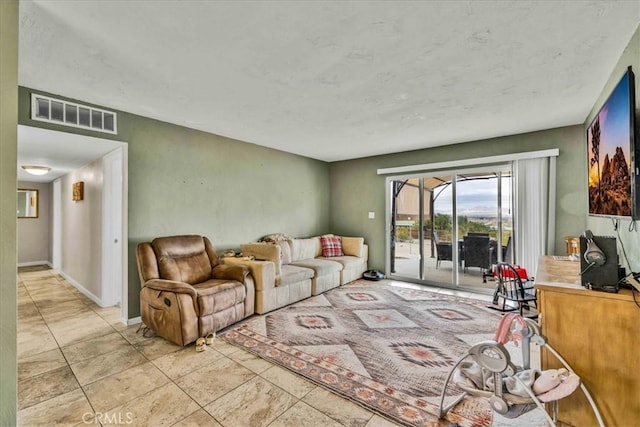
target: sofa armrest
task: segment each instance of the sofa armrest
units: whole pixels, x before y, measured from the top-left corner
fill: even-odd
[[[281,246],[262,243],[249,243],[241,245],[241,250],[244,256],[253,256],[257,260],[271,261],[274,265],[275,269],[275,275],[281,275]]]
[[[226,265],[242,265],[248,267],[254,279],[255,285],[255,289],[259,291],[275,288],[275,266],[273,262],[269,261],[251,260],[230,257],[228,258],[221,258],[222,262]]]
[[[251,273],[247,266],[241,265],[219,264],[214,267],[212,271],[212,278],[217,279],[235,280],[243,284],[247,275]]]

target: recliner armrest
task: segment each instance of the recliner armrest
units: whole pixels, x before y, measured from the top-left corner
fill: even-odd
[[[179,293],[190,294],[194,300],[197,298],[197,291],[194,287],[189,284],[184,282],[162,279],[151,279],[144,283],[144,286],[154,290],[170,292]]]
[[[212,271],[212,278],[217,279],[235,280],[243,284],[247,275],[251,273],[248,267],[243,265],[229,265],[219,264],[214,267]]]

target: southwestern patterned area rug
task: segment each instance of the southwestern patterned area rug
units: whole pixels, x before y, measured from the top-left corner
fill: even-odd
[[[450,369],[473,343],[492,338],[500,318],[496,312],[486,308],[486,303],[479,301],[408,288],[363,281],[357,281],[249,321],[220,335],[224,339],[257,355],[280,365],[404,425],[419,426],[491,426],[493,413],[486,399],[467,398],[446,416],[446,420],[437,420],[438,404],[443,384]],[[449,396],[458,396],[460,391],[450,387]]]

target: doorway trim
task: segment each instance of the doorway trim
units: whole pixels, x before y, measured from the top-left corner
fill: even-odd
[[[101,264],[102,292],[102,301],[105,306],[120,304],[122,319],[127,319],[127,313],[127,249],[126,205],[127,197],[125,155],[127,147],[125,144],[102,157],[103,179],[102,234],[102,260]]]
[[[100,241],[99,245],[101,253],[99,263],[101,270],[99,274],[101,291],[101,298],[86,289],[84,283],[80,283],[64,271],[66,261],[63,246],[66,235],[70,231],[64,229],[64,220],[66,201],[65,177],[72,172],[68,165],[59,167],[59,178],[52,178],[51,183],[52,192],[50,213],[51,217],[51,231],[49,244],[51,258],[48,262],[51,267],[57,270],[59,274],[80,291],[97,304],[104,306],[103,301],[108,302],[103,298],[104,294],[103,270],[105,265],[104,256],[104,222],[107,217],[105,213],[104,194],[102,194],[102,208],[95,221],[100,221]],[[122,249],[117,258],[122,263],[122,276],[115,292],[120,294],[115,298],[120,299],[120,320],[125,324],[132,324],[128,318],[128,171],[128,141],[110,140],[97,136],[83,135],[70,132],[18,124],[18,137],[20,138],[21,128],[35,130],[41,138],[48,137],[48,133],[64,135],[63,142],[76,149],[75,144],[85,139],[89,142],[108,142],[111,146],[109,152],[97,153],[91,161],[100,161],[104,172],[104,158],[115,151],[121,151],[122,178],[121,183],[122,187],[121,206],[120,210],[122,229]],[[63,146],[60,152],[55,154],[64,154],[67,147]],[[59,138],[53,140],[59,143]],[[103,188],[105,184],[103,180],[102,184]]]
[[[62,194],[61,196],[62,188],[62,182],[61,178],[58,178],[53,181],[52,188],[52,257],[52,268],[56,270],[60,271],[61,267],[62,235]]]

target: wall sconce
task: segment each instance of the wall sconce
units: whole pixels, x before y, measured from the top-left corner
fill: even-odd
[[[72,200],[75,201],[82,201],[84,197],[84,182],[80,181],[81,182],[77,182],[73,183],[72,192]]]
[[[38,176],[47,174],[51,169],[50,167],[42,166],[27,165],[23,165],[22,168],[28,173],[32,175],[38,175]]]

